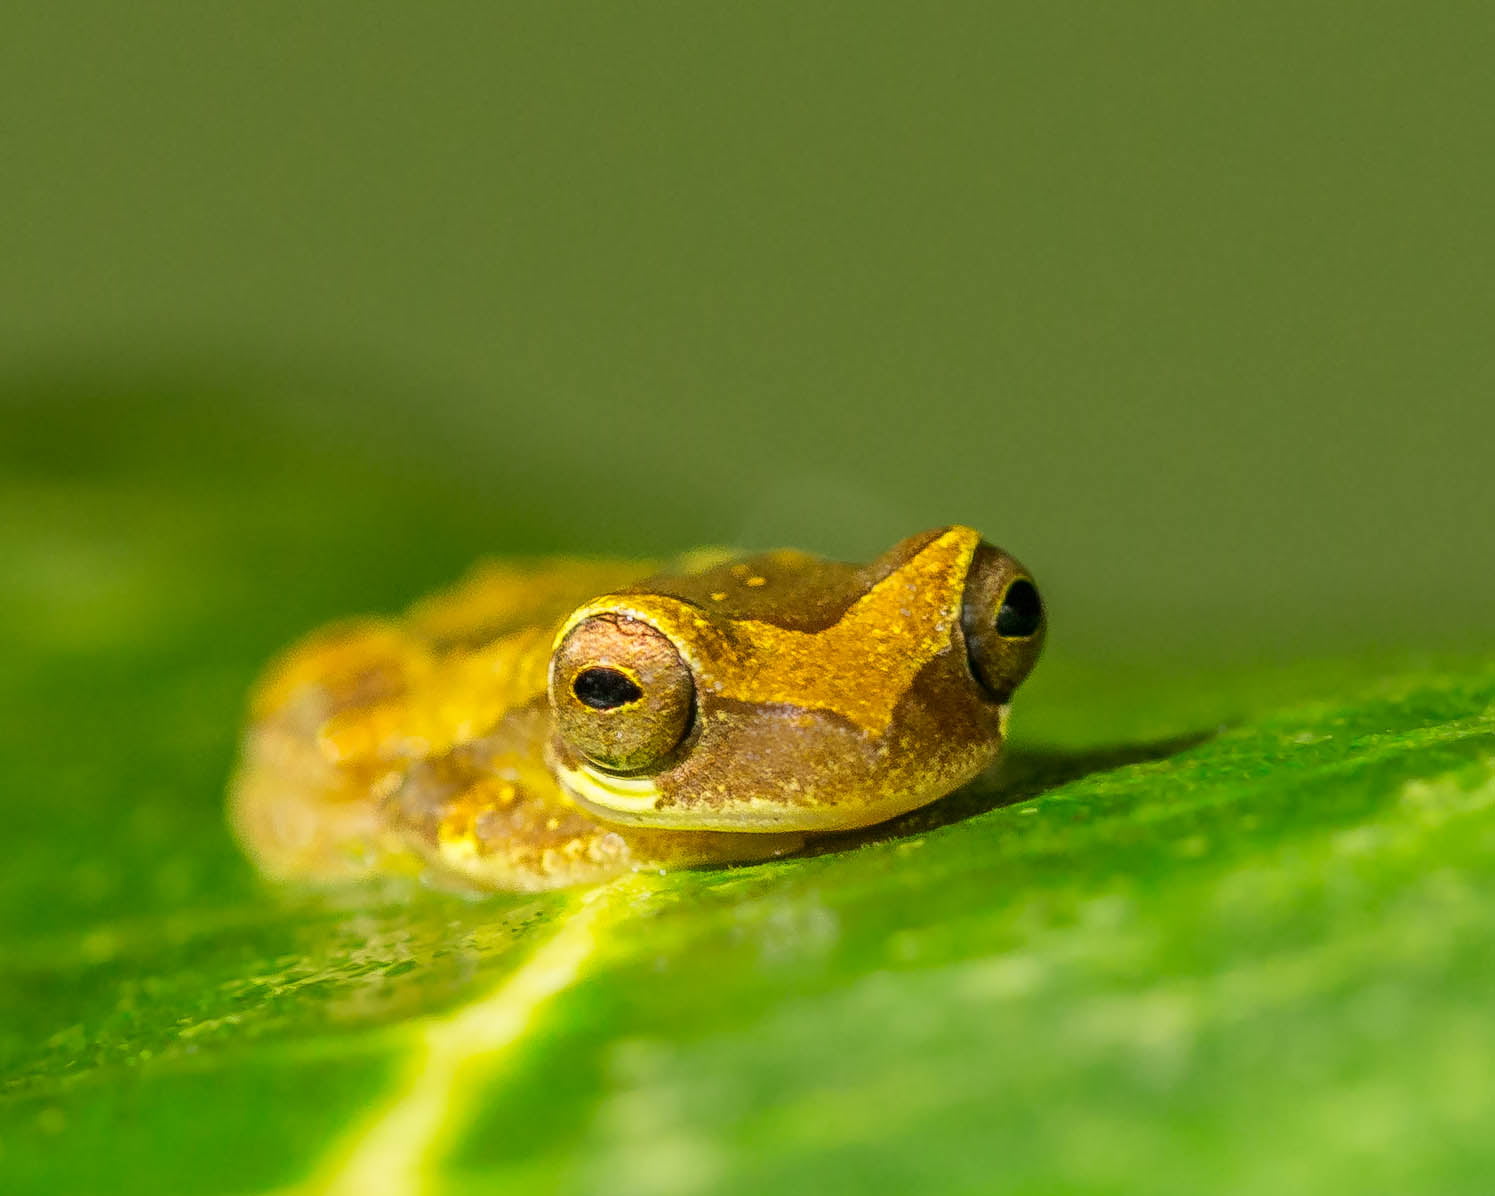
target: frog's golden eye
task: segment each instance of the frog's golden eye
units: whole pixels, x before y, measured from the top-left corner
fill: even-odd
[[[600,767],[613,772],[632,773],[647,771],[666,760],[689,732],[694,716],[695,689],[692,674],[669,638],[647,623],[619,614],[600,614],[584,620],[568,632],[551,659],[550,700],[560,735],[576,750]]]
[[[985,543],[976,552],[967,581],[962,619],[971,671],[984,688],[999,701],[1006,701],[1035,665],[1044,639],[1045,621],[1043,605],[1036,586],[1016,559]]]

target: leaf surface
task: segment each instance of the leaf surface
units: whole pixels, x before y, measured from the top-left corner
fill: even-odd
[[[161,419],[127,475],[63,457],[5,474],[0,554],[14,566],[0,597],[0,641],[11,667],[0,695],[0,734],[12,856],[0,879],[0,1170],[6,1192],[559,1192],[1098,1191],[1329,1191],[1373,1180],[1386,1190],[1483,1191],[1495,1153],[1495,1026],[1487,1012],[1495,969],[1495,662],[1476,658],[1262,665],[1213,676],[1051,659],[1019,700],[1016,743],[998,772],[928,812],[767,865],[630,878],[595,890],[477,901],[400,886],[321,894],[269,890],[255,880],[222,826],[222,790],[252,673],[285,638],[331,614],[392,607],[455,572],[498,527],[451,479],[392,481],[352,454],[315,458],[271,430],[250,456],[188,461]],[[43,444],[58,415],[23,410],[16,444]]]

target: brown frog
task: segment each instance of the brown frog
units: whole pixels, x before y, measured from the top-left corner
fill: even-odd
[[[986,769],[1001,749],[1012,695],[1037,661],[1046,629],[1042,603],[1028,571],[967,527],[955,526],[911,536],[868,565],[843,564],[787,549],[738,559],[718,551],[698,551],[664,571],[657,563],[566,561],[489,565],[395,620],[357,619],[316,632],[271,666],[255,693],[241,764],[229,798],[232,821],[248,852],[270,876],[321,880],[424,868],[437,878],[483,890],[535,890],[598,881],[622,872],[757,860],[794,851],[807,837],[868,826],[930,803]]]

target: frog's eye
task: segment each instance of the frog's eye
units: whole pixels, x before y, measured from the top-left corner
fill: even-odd
[[[1045,624],[1043,605],[1034,582],[1012,557],[985,543],[977,550],[967,582],[962,620],[972,673],[985,689],[1000,701],[1005,701],[1036,664],[1044,636]]]
[[[998,635],[1004,638],[1029,638],[1037,632],[1042,622],[1042,607],[1036,588],[1030,580],[1020,577],[1009,584],[1004,594],[997,613],[996,628]]]
[[[604,770],[627,773],[645,771],[665,760],[685,738],[693,721],[694,685],[691,672],[667,636],[644,622],[617,614],[600,614],[584,620],[568,632],[551,659],[549,698],[561,736],[575,749]]]
[[[611,667],[593,667],[584,669],[574,676],[571,687],[573,694],[586,706],[599,710],[609,710],[635,703],[643,697],[643,691],[634,679],[624,670]]]

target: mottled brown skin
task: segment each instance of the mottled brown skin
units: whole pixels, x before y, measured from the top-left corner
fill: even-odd
[[[969,780],[992,762],[1001,747],[1011,695],[1036,662],[1046,628],[1030,577],[1016,561],[962,526],[915,535],[865,567],[784,551],[738,559],[703,551],[665,574],[651,563],[554,561],[525,567],[490,565],[395,620],[357,620],[318,631],[273,664],[257,690],[229,810],[240,839],[265,872],[275,877],[330,880],[405,870],[482,890],[536,890],[601,880],[621,872],[761,859],[794,851],[808,835],[865,827],[929,803]]]

